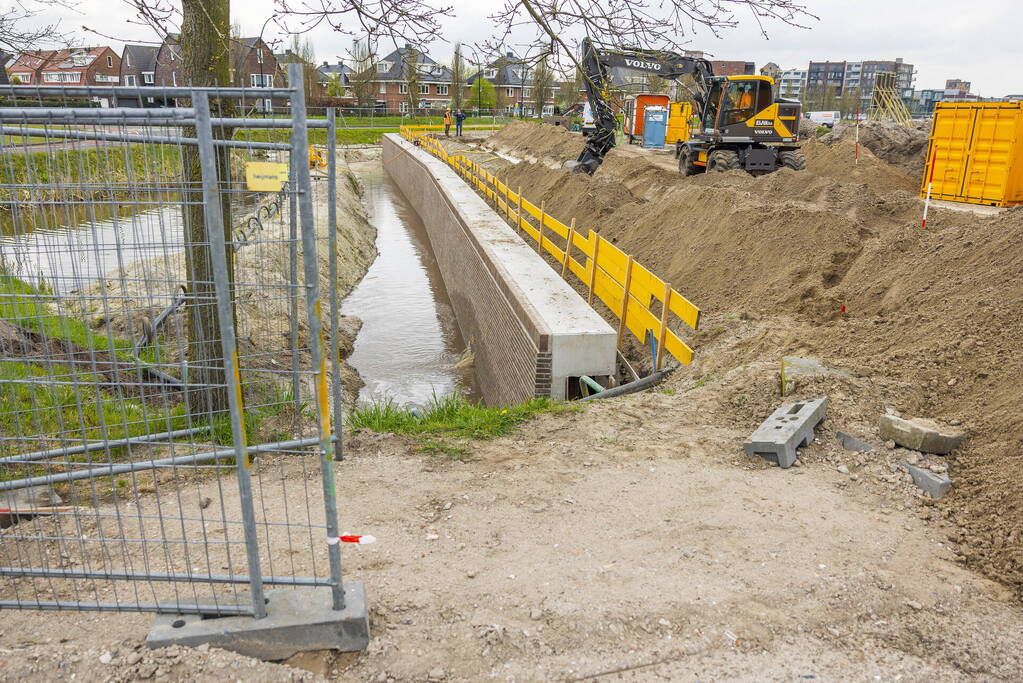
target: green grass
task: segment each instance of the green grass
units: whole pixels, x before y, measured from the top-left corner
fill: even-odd
[[[453,460],[461,461],[470,460],[470,455],[469,449],[466,445],[458,444],[451,444],[439,439],[424,440],[416,450],[418,452],[447,457]]]
[[[391,400],[361,404],[351,411],[348,422],[352,428],[364,428],[377,432],[385,432],[413,436],[441,436],[471,439],[490,439],[507,434],[523,422],[540,414],[573,410],[579,410],[578,406],[555,402],[545,398],[534,398],[519,404],[505,407],[490,407],[477,403],[471,403],[455,395],[435,397],[429,406],[417,414],[410,409],[397,406]]]
[[[0,166],[0,184],[28,184],[131,183],[148,182],[176,177],[180,172],[178,147],[169,145],[126,145],[83,149],[44,150],[10,154],[4,164]]]
[[[156,432],[183,428],[188,425],[183,406],[175,406],[168,409],[158,405],[143,405],[141,401],[129,398],[122,399],[102,388],[100,378],[79,372],[72,375],[68,369],[60,366],[45,367],[32,363],[5,361],[0,363],[0,434],[26,436],[23,447],[16,447],[14,442],[4,441],[3,456],[47,446],[30,435],[58,437],[72,441],[102,439],[104,432],[110,440]],[[11,476],[23,474],[13,471]]]
[[[111,352],[123,361],[134,362],[132,355],[133,342],[127,339],[95,333],[80,320],[53,312],[52,305],[55,300],[45,288],[36,287],[14,276],[0,274],[0,319],[23,328],[87,348]],[[150,347],[141,351],[140,356],[147,362],[156,362],[158,348]]]

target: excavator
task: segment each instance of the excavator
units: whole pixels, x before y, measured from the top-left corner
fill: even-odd
[[[709,60],[664,51],[633,48],[614,48],[600,45],[585,37],[582,42],[582,65],[584,85],[597,127],[596,132],[587,137],[584,149],[577,159],[564,165],[578,173],[593,174],[615,143],[616,118],[608,98],[610,68],[621,67],[675,81],[683,76],[692,75],[697,89],[691,93],[696,105],[693,110],[699,115],[699,129],[686,141],[677,143],[676,154],[682,175],[741,169],[753,175],[762,175],[783,167],[805,170],[805,158],[798,145],[798,127],[802,105],[797,101],[774,97],[774,79],[758,75],[715,76]]]

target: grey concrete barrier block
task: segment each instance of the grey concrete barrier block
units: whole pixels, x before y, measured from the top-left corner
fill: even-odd
[[[362,582],[345,583],[345,610],[333,611],[330,587],[278,589],[266,592],[268,616],[258,620],[248,616],[205,618],[200,615],[181,615],[167,614],[156,616],[145,643],[150,648],[168,647],[173,645],[194,646],[206,644],[263,660],[284,660],[299,652],[330,649],[349,652],[365,650],[369,642],[369,628],[365,590]]]
[[[840,431],[836,433],[836,438],[845,450],[860,452],[871,452],[875,450],[874,446],[854,436],[853,436]]]
[[[928,470],[904,462],[899,465],[911,475],[915,485],[933,498],[938,499],[945,495],[951,487],[951,479],[946,475],[932,472]]]
[[[879,431],[882,438],[891,440],[903,447],[924,452],[942,455],[950,453],[958,447],[967,436],[960,430],[942,425],[931,420],[920,418],[904,418],[891,414],[880,417]]]
[[[757,428],[743,447],[748,456],[760,456],[785,468],[791,467],[796,459],[796,448],[810,444],[813,438],[815,427],[824,419],[828,401],[827,396],[822,398],[783,405],[777,409]]]

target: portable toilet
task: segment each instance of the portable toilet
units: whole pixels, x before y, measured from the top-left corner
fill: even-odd
[[[627,96],[625,101],[624,112],[623,130],[630,144],[643,140],[645,113],[645,108],[649,106],[668,106],[670,101],[669,96],[662,94],[653,94],[646,93]]]
[[[668,122],[668,109],[663,106],[646,106],[644,114],[643,148],[664,148]]]

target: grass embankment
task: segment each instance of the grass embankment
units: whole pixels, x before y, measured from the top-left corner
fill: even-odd
[[[11,350],[0,363],[0,435],[20,439],[0,441],[0,456],[105,438],[110,440],[189,427],[209,427],[209,432],[191,437],[195,441],[229,445],[232,441],[230,418],[228,414],[188,416],[182,395],[173,392],[145,401],[132,392],[119,390],[109,377],[91,371],[88,362],[73,367],[38,356],[15,361]],[[70,344],[79,349],[89,349],[123,364],[128,377],[139,364],[132,353],[133,341],[106,333],[93,332],[83,321],[55,312],[55,298],[48,292],[9,275],[0,275],[0,321]],[[290,439],[290,435],[270,426],[267,420],[295,410],[287,389],[268,389],[265,381],[247,382],[245,396],[247,404],[255,406],[244,413],[249,441]],[[159,344],[140,349],[139,356],[145,363],[156,363],[169,356],[169,350]],[[13,467],[0,469],[0,480],[44,473],[36,468]],[[299,417],[307,417],[308,407],[298,407]],[[116,448],[111,453],[115,458],[123,453]]]
[[[419,442],[418,451],[447,456],[455,459],[466,459],[469,455],[467,441],[478,439],[484,440],[506,435],[524,422],[540,414],[575,411],[580,410],[579,406],[542,398],[534,398],[519,404],[505,407],[491,407],[469,402],[458,396],[451,395],[443,397],[435,397],[429,406],[422,410],[399,407],[392,401],[383,401],[361,404],[353,409],[348,419],[349,427],[368,429],[375,432],[392,433],[415,437]]]
[[[34,186],[21,188],[4,188],[0,193],[0,201],[72,201],[90,198],[107,198],[126,197],[141,190],[148,184],[176,179],[180,174],[179,148],[172,145],[126,145],[111,144],[100,147],[32,150],[7,155],[0,167],[0,186],[15,185]],[[59,186],[51,188],[40,188],[41,184]]]

